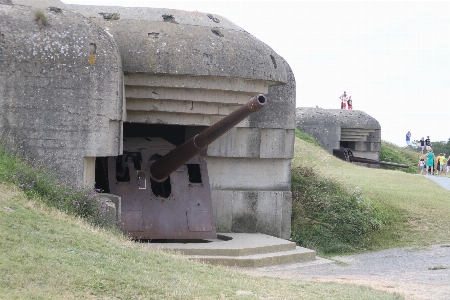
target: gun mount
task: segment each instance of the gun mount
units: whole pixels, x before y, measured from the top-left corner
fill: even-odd
[[[351,150],[347,148],[342,148],[341,146],[341,149],[333,149],[333,155],[345,161],[352,162],[357,162],[371,164],[376,164],[389,166],[405,168],[408,168],[409,166],[405,164],[401,164],[395,163],[376,160],[360,157],[353,156],[353,154]]]
[[[110,193],[121,196],[121,227],[123,232],[136,239],[201,239],[216,238],[216,234],[207,166],[206,161],[198,154],[215,140],[253,113],[262,108],[267,103],[264,95],[260,94],[253,97],[244,105],[202,132],[177,147],[161,138],[148,137],[136,138],[124,138],[124,144],[123,155],[108,158],[108,173]]]

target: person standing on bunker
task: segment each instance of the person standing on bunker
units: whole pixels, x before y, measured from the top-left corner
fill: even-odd
[[[407,148],[411,146],[411,142],[410,140],[411,136],[411,132],[409,130],[406,135],[406,146],[403,148]]]
[[[346,109],[346,106],[348,98],[346,93],[344,90],[344,94],[339,97],[341,100],[341,109]]]
[[[349,98],[347,102],[348,108],[348,110],[352,110],[353,109],[352,106],[352,100],[350,95]]]

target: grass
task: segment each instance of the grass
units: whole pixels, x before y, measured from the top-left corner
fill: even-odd
[[[349,190],[338,181],[328,178],[321,177],[314,169],[308,166],[303,165],[293,168],[292,175],[293,206],[292,211],[292,240],[303,247],[312,248],[323,254],[350,252],[364,249],[370,245],[372,232],[380,231],[386,223],[382,211],[364,199],[360,189]]]
[[[42,25],[45,26],[49,26],[50,24],[47,17],[46,16],[41,10],[35,10],[34,13],[34,19],[37,23]]]
[[[0,299],[402,299],[398,295],[385,293],[361,286],[332,283],[323,283],[248,276],[232,270],[191,261],[180,255],[155,250],[126,239],[121,235],[111,231],[94,227],[82,219],[69,215],[34,200],[29,200],[25,193],[15,185],[2,183],[0,189]]]
[[[318,146],[296,140],[294,157],[292,165],[293,169],[307,167],[313,170],[321,182],[331,182],[338,185],[350,195],[355,189],[359,191],[362,205],[371,207],[380,222],[380,227],[360,237],[371,239],[360,244],[364,247],[353,246],[350,252],[364,249],[373,250],[405,246],[422,246],[430,244],[444,243],[450,241],[450,203],[449,199],[450,191],[445,190],[433,182],[423,176],[407,173],[397,170],[376,169],[357,166],[343,161],[336,158]],[[297,220],[293,219],[293,229],[295,228]],[[321,248],[317,248],[318,251],[327,252]],[[353,215],[351,211],[346,213]]]

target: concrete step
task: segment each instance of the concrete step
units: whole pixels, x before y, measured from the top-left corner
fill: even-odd
[[[194,260],[205,262],[210,264],[226,266],[247,267],[260,267],[272,265],[276,265],[292,263],[309,260],[314,260],[316,257],[315,251],[297,246],[296,250],[275,252],[240,256],[210,256],[192,255],[188,257]]]
[[[297,246],[293,242],[263,234],[255,233],[219,233],[217,239],[194,241],[180,241],[161,243],[155,243],[145,244],[151,247],[173,251],[186,255],[194,260],[202,261],[212,264],[219,265],[243,267],[260,267],[264,266],[284,264],[316,259],[316,255],[315,251]]]

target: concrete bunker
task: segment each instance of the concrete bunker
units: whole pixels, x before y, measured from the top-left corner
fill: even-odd
[[[300,107],[296,111],[296,127],[300,130],[312,136],[332,155],[334,149],[346,148],[350,149],[354,156],[375,160],[379,160],[379,154],[381,147],[381,127],[378,121],[363,111],[353,110],[325,109],[319,108]],[[357,163],[371,167],[375,167],[378,165]]]
[[[112,188],[106,179],[117,164],[108,164],[110,158],[124,159],[119,168],[129,167],[129,174],[119,178],[123,182],[134,177],[141,191],[149,191],[152,185],[146,173],[139,172],[148,166],[149,157],[140,156],[126,144],[136,138],[147,144],[160,137],[175,147],[244,105],[250,97],[261,93],[268,97],[267,109],[245,119],[202,151],[199,156],[208,164],[208,179],[203,175],[201,162],[198,167],[186,166],[186,182],[193,185],[203,184],[209,179],[214,223],[219,232],[259,232],[288,239],[290,235],[291,200],[290,183],[290,164],[293,153],[295,118],[295,79],[287,62],[269,47],[225,18],[204,13],[164,9],[66,5],[56,0],[42,1],[17,0],[0,5],[1,50],[0,55],[0,130],[2,137],[21,147],[32,156],[45,162],[63,178],[75,185],[99,187],[112,193]],[[33,10],[40,9],[49,21],[47,27],[33,21]],[[164,204],[170,201],[170,192],[166,192]],[[119,217],[124,211],[116,204]],[[139,216],[124,216],[133,221]],[[151,191],[159,195],[165,191]]]

